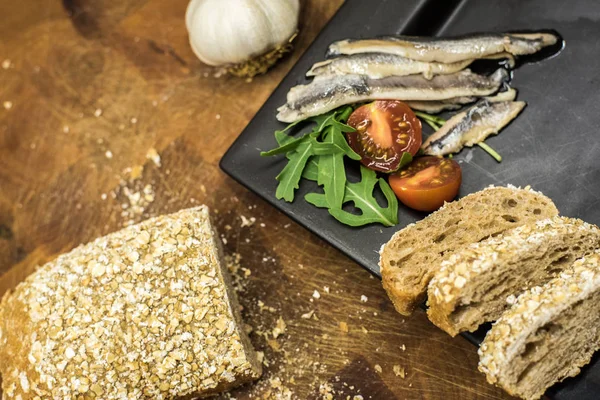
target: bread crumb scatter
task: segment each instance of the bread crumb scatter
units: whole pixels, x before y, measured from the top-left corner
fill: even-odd
[[[13,105],[12,101],[4,101],[3,103],[3,107],[7,110],[8,110],[12,109]]]
[[[249,227],[253,225],[256,221],[256,219],[257,218],[253,217],[248,218],[243,215],[240,216],[242,222],[241,223],[241,227]]]
[[[342,321],[342,322],[339,323],[339,327],[340,331],[345,332],[343,333],[347,333],[349,332],[349,328],[347,324],[347,323]]]
[[[137,124],[138,120],[136,117],[132,117],[130,120],[131,124]]]
[[[99,117],[102,116],[103,112],[102,109],[99,108],[94,111],[94,115],[95,117]]]
[[[3,69],[6,70],[10,68],[11,68],[12,64],[10,59],[5,59],[1,64]]]
[[[105,153],[105,157],[108,159],[112,159],[113,157],[113,153],[109,150],[108,149]]]
[[[320,294],[317,290],[314,290],[312,297],[316,299],[320,299],[321,295]]]
[[[154,148],[149,148],[146,154],[146,158],[152,161],[159,169],[161,166],[161,158],[156,149]]]
[[[368,301],[368,297],[364,295],[361,295],[360,301],[364,303],[366,303]]]
[[[393,371],[396,376],[401,378],[404,379],[405,377],[405,370],[404,368],[399,366],[400,365],[394,365],[393,367]]]
[[[123,176],[118,187],[112,196],[120,202],[122,211],[121,215],[124,219],[124,225],[127,226],[140,221],[150,216],[147,211],[148,206],[153,203],[155,199],[155,192],[152,184],[144,184],[141,179],[143,175],[143,166],[135,166],[130,168],[126,168],[123,172]]]

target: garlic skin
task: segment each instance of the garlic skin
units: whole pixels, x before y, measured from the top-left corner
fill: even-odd
[[[196,55],[202,62],[213,66],[243,63],[255,57],[263,54],[286,42],[293,36],[297,29],[299,13],[299,0],[191,0],[186,11],[186,24],[192,49]]]

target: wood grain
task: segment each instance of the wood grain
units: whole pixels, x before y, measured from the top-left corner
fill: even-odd
[[[199,62],[189,48],[183,18],[187,1],[107,0],[67,0],[42,3],[25,0],[17,2],[0,2],[0,61],[10,59],[10,69],[0,69],[0,105],[11,101],[12,108],[0,107],[0,274],[0,294],[10,290],[40,264],[77,245],[123,227],[123,170],[140,164],[145,169],[138,183],[154,187],[155,199],[136,220],[203,203],[212,208],[229,254],[239,253],[246,275],[241,300],[246,320],[253,329],[252,340],[269,361],[260,383],[234,391],[236,399],[285,397],[288,392],[292,398],[345,398],[360,394],[366,399],[505,399],[508,395],[487,384],[476,368],[476,349],[461,338],[452,339],[432,326],[421,311],[408,320],[395,313],[378,280],[225,176],[218,168],[218,160],[343,1],[339,0],[304,0],[301,27],[295,51],[266,75],[249,82],[232,77],[214,77],[215,71]],[[286,324],[285,333],[276,339],[269,335],[280,317]],[[149,148],[155,148],[161,156],[160,168],[145,157]],[[242,226],[241,215],[257,220],[250,226]],[[340,322],[348,325],[348,333],[340,330]],[[300,317],[313,310],[312,318]],[[316,289],[321,298],[312,297]]]

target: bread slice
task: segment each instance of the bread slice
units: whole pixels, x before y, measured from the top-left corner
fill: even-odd
[[[581,220],[564,217],[555,217],[550,219],[538,221],[509,230],[498,236],[473,244],[454,254],[442,262],[441,267],[429,284],[428,293],[428,317],[434,324],[453,336],[464,331],[475,331],[483,322],[496,321],[514,299],[527,288],[545,283],[569,266],[578,258],[593,253],[595,249],[600,248],[600,229]]]
[[[539,399],[548,388],[555,383],[578,374],[581,367],[587,364],[596,350],[600,349],[600,255],[597,253],[576,261],[573,266],[543,286],[530,289],[520,296],[515,303],[498,321],[488,333],[479,350],[480,360],[479,369],[486,374],[488,382],[503,388],[512,395],[528,399]]]
[[[384,288],[394,304],[397,311],[404,315],[410,315],[418,304],[424,301],[429,281],[438,270],[443,259],[467,245],[529,222],[555,216],[559,213],[552,201],[542,194],[528,188],[522,189],[511,186],[507,187],[490,187],[483,190],[466,196],[457,201],[445,204],[442,208],[416,223],[409,225],[395,234],[380,250],[380,266]]]
[[[211,225],[207,207],[199,207],[144,221],[81,246],[43,266],[19,285],[13,293],[5,295],[0,304],[0,371],[3,377],[3,395],[5,399],[96,398],[107,400],[129,398],[176,399],[206,396],[258,378],[261,374],[261,365],[244,331],[237,304],[221,254],[220,242]]]

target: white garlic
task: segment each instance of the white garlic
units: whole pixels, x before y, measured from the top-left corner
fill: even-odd
[[[240,64],[266,53],[287,42],[294,34],[297,28],[299,12],[299,0],[191,0],[186,11],[186,22],[191,46],[194,52],[202,62],[214,66],[221,65]]]

